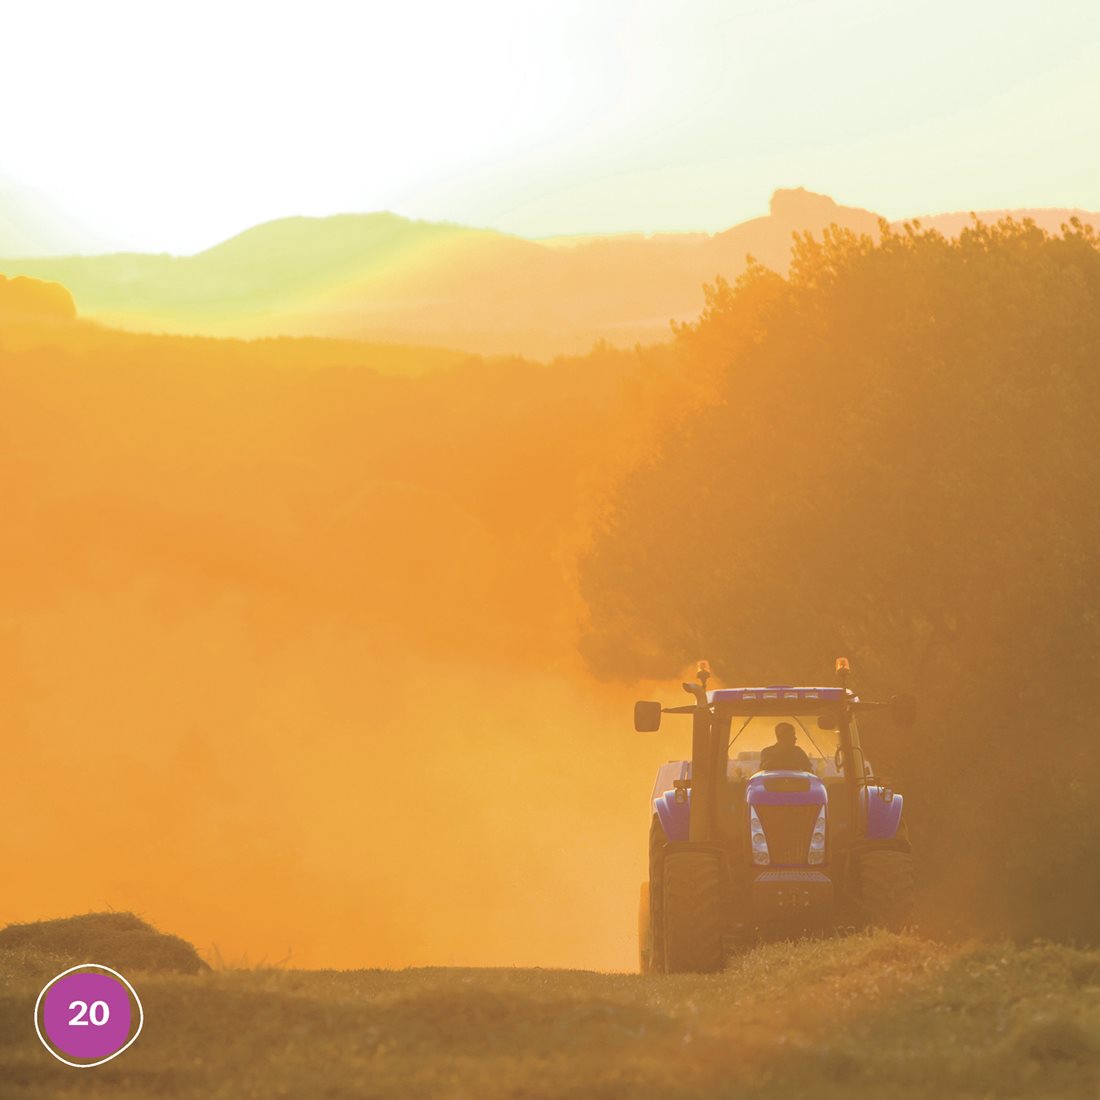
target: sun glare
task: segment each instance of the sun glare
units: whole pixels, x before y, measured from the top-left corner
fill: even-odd
[[[761,212],[774,186],[802,183],[897,217],[921,211],[1019,205],[1089,205],[1083,181],[1100,176],[1094,89],[1100,16],[1093,5],[1061,4],[1062,20],[1035,25],[1002,6],[994,23],[980,5],[933,3],[899,37],[886,7],[865,2],[636,4],[618,0],[596,4],[517,5],[500,0],[396,5],[319,2],[309,7],[201,2],[170,6],[110,0],[103,4],[47,3],[6,10],[0,50],[0,183],[33,190],[116,247],[190,252],[278,215],[390,209],[409,216],[491,226],[533,237],[577,232],[722,228]]]

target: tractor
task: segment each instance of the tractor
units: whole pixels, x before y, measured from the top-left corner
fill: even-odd
[[[860,740],[856,716],[872,709],[889,709],[899,725],[912,724],[913,699],[899,696],[884,704],[862,700],[848,686],[849,664],[843,657],[837,661],[838,687],[777,686],[707,690],[710,668],[701,661],[697,683],[682,684],[695,702],[674,708],[643,700],[635,705],[635,729],[640,732],[657,732],[663,713],[692,717],[692,759],[672,761],[659,767],[651,801],[648,881],[642,884],[639,920],[639,951],[641,972],[710,972],[722,969],[728,953],[763,940],[827,934],[846,928],[877,926],[899,931],[911,922],[914,891],[912,852],[903,813],[903,797],[874,777]],[[776,753],[777,731],[799,748]]]

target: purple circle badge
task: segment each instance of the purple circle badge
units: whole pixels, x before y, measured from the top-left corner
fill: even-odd
[[[143,1025],[143,1011],[134,987],[119,972],[97,964],[83,964],[57,975],[41,992],[35,1007],[35,1025],[40,1039],[52,1055],[68,1065],[83,1068],[99,1065],[114,1058],[135,1041]]]

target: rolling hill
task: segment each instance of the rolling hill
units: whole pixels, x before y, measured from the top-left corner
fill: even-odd
[[[81,315],[123,329],[252,338],[292,335],[459,348],[483,354],[518,354],[540,357],[583,352],[600,340],[621,347],[664,340],[671,321],[691,320],[700,307],[702,285],[744,271],[747,254],[780,272],[787,270],[794,232],[820,233],[832,224],[861,233],[877,234],[878,215],[799,188],[774,191],[768,214],[716,234],[682,233],[526,240],[494,231],[402,218],[390,213],[281,219],[256,226],[206,251],[187,256],[127,253],[0,260],[0,272],[60,282],[71,290]],[[1055,228],[1075,213],[1100,225],[1100,216],[1056,210],[1014,212]],[[924,218],[922,223],[953,235],[970,220],[968,214]]]
[[[287,218],[259,225],[191,257],[128,253],[94,256],[34,257],[0,260],[0,272],[60,282],[70,289],[82,316],[130,330],[225,336],[327,336],[384,343],[454,347],[485,354],[520,354],[543,358],[584,351],[598,341],[626,347],[665,339],[671,322],[693,319],[700,306],[702,284],[738,275],[749,254],[776,270],[786,271],[793,234],[804,231],[820,234],[830,224],[875,235],[878,215],[799,188],[774,192],[768,214],[715,234],[626,235],[528,240],[494,231],[406,219],[390,213]],[[1100,225],[1100,216],[1071,211],[1018,211],[1054,228],[1075,213]],[[923,223],[953,235],[969,220],[969,215],[948,214],[923,219]]]
[[[129,330],[238,337],[323,336],[383,343],[460,348],[482,354],[519,354],[541,358],[584,351],[600,340],[621,348],[666,339],[670,322],[691,320],[699,311],[702,285],[719,275],[733,279],[744,269],[748,254],[781,273],[787,269],[793,234],[808,231],[818,235],[832,223],[859,233],[877,234],[878,215],[799,188],[775,191],[768,214],[715,234],[625,235],[528,240],[494,231],[406,219],[390,213],[286,218],[259,225],[194,256],[120,254],[0,259],[0,273],[58,281],[70,289],[82,316]],[[1100,226],[1100,216],[1077,211],[1015,211],[1053,229],[1075,214]],[[971,215],[945,214],[921,219],[923,224],[956,235]]]

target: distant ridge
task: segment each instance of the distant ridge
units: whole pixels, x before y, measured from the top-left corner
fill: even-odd
[[[286,218],[260,224],[193,256],[128,254],[0,260],[0,272],[59,282],[69,289],[83,317],[134,330],[248,337],[284,335],[329,337],[454,348],[489,354],[516,353],[542,358],[585,351],[598,340],[622,347],[667,339],[670,321],[694,319],[701,307],[701,287],[720,275],[732,279],[744,269],[747,254],[780,272],[787,268],[794,233],[819,234],[831,224],[876,236],[879,216],[799,187],[775,191],[767,214],[714,234],[615,235],[533,241],[490,230],[408,219],[389,212]],[[1100,227],[1099,214],[1070,210],[1016,210],[978,214],[985,221],[1004,216],[1029,217],[1053,232],[1072,216]],[[954,235],[973,220],[969,214],[952,213],[920,218],[921,224]]]

